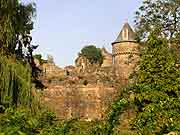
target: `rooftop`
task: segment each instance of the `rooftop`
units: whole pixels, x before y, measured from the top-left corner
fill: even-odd
[[[133,30],[129,24],[130,23],[125,23],[120,33],[117,38],[112,44],[119,43],[120,42],[135,41],[136,41],[135,38],[135,34]]]

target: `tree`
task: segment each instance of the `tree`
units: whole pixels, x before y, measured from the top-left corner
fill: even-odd
[[[171,131],[178,131],[180,134],[180,84],[180,71],[176,67],[176,63],[174,58],[172,54],[168,48],[167,42],[164,40],[160,40],[156,38],[156,35],[151,35],[148,41],[148,47],[142,56],[137,77],[137,81],[135,83],[133,88],[135,95],[135,104],[138,108],[137,116],[133,124],[135,129],[141,134],[146,135],[153,134],[158,135],[167,133]]]
[[[84,56],[85,57],[89,60],[91,64],[96,63],[102,64],[103,60],[103,55],[102,57],[101,49],[100,48],[96,48],[96,46],[92,45],[88,45],[90,46],[84,46],[86,47],[82,48],[81,52],[79,54],[80,56]]]
[[[35,66],[34,60],[32,56],[33,50],[37,48],[37,46],[31,44],[32,38],[30,33],[33,28],[33,22],[32,20],[34,16],[35,12],[35,6],[32,2],[26,5],[22,4],[19,0],[0,0],[0,58],[1,56],[0,63],[0,76],[1,74],[0,81],[0,104],[16,105],[19,104],[26,104],[24,101],[24,97],[26,97],[26,100],[29,102],[31,88],[31,81],[37,82],[37,74],[40,70]],[[33,77],[31,79],[30,73]],[[22,51],[26,49],[28,51]]]
[[[26,5],[23,4],[18,1],[20,0],[0,0],[0,49],[1,53],[10,54],[16,54],[17,57],[22,59],[26,59],[28,62],[32,64],[33,62],[32,51],[38,47],[31,44],[32,38],[30,35],[30,33],[33,28],[33,23],[32,19],[35,15],[35,5],[34,3],[30,3]],[[26,52],[23,52],[23,48],[25,48],[29,51]]]
[[[168,39],[176,38],[177,36],[180,32],[180,1],[178,0],[144,0],[142,5],[136,13],[136,17],[135,21],[136,29],[138,36],[140,40],[145,39],[147,39],[148,36],[151,31],[158,30],[158,36],[162,37],[166,37]]]
[[[18,0],[0,0],[0,53],[4,55],[8,55],[11,56],[15,55],[17,59],[30,64],[32,71],[33,82],[37,82],[38,80],[38,75],[40,71],[36,66],[34,62],[33,53],[33,52],[38,46],[36,45],[32,45],[31,41],[32,43],[31,31],[33,28],[33,19],[35,16],[36,11],[35,4],[33,3],[26,4],[26,5],[22,3]]]

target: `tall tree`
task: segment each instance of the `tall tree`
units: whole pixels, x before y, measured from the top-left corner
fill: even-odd
[[[171,131],[178,131],[180,134],[180,117],[179,113],[180,109],[180,71],[176,67],[176,63],[174,58],[171,52],[168,48],[168,43],[163,40],[157,39],[156,35],[151,35],[148,41],[148,47],[142,56],[139,68],[137,79],[133,88],[135,95],[135,103],[138,107],[137,116],[134,122],[134,126],[137,131],[141,134],[146,135],[154,134],[155,135],[165,134]]]
[[[37,75],[39,71],[37,67],[35,65],[33,57],[33,51],[39,46],[35,45],[32,45],[31,41],[32,43],[31,31],[33,28],[33,18],[34,18],[36,14],[36,10],[35,5],[34,3],[24,4],[19,1],[21,0],[0,0],[0,52],[7,55],[15,55],[17,59],[28,62],[31,65],[32,69],[32,73],[33,79],[34,77],[37,82]]]
[[[19,0],[0,0],[0,48],[1,52],[11,54],[15,54],[20,58],[28,58],[29,63],[30,62],[32,58],[32,51],[37,47],[32,45],[31,44],[32,38],[30,35],[30,33],[33,28],[33,22],[32,20],[35,15],[35,5],[34,3],[30,3],[26,5],[22,4]],[[23,52],[23,48],[25,48],[29,51],[26,52]]]
[[[155,30],[158,31],[158,36],[165,37],[168,39],[176,38],[177,36],[180,32],[180,1],[178,0],[144,0],[142,5],[136,13],[135,26],[136,24],[136,30],[140,39],[140,40],[145,39],[147,38],[150,32]]]
[[[30,74],[32,73],[33,81],[38,82],[37,78],[37,74],[38,68],[36,68],[32,55],[33,50],[38,47],[31,44],[32,38],[30,34],[33,27],[33,17],[35,17],[35,4],[31,3],[25,5],[19,0],[0,0],[0,58],[1,56],[0,63],[0,104],[2,103],[13,104],[17,105],[18,103],[23,104],[24,98],[25,96],[27,100],[30,96],[31,78]],[[29,64],[31,67],[30,69]]]

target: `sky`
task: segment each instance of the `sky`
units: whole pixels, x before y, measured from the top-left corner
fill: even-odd
[[[64,67],[68,65],[74,65],[74,62],[78,55],[81,49],[86,45],[95,45],[98,47],[106,47],[109,52],[111,52],[111,43],[115,40],[119,33],[123,25],[127,20],[133,27],[134,13],[138,8],[141,4],[142,0],[24,0],[27,1],[35,1],[37,8],[37,15],[35,21],[35,25],[34,29],[32,33],[33,39],[33,43],[40,45],[36,52],[42,54],[45,59],[48,54],[53,56],[56,64],[61,67]]]

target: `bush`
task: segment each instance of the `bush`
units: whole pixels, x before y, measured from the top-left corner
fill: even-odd
[[[26,109],[22,109],[14,110],[12,108],[8,108],[4,114],[0,114],[0,120],[1,118],[0,125],[0,134],[9,135],[49,135],[49,134],[54,135],[58,135],[62,133],[63,131],[63,126],[65,125],[59,125],[59,124],[56,119],[55,114],[47,111],[48,110],[44,110],[37,113],[39,114],[34,115]]]

